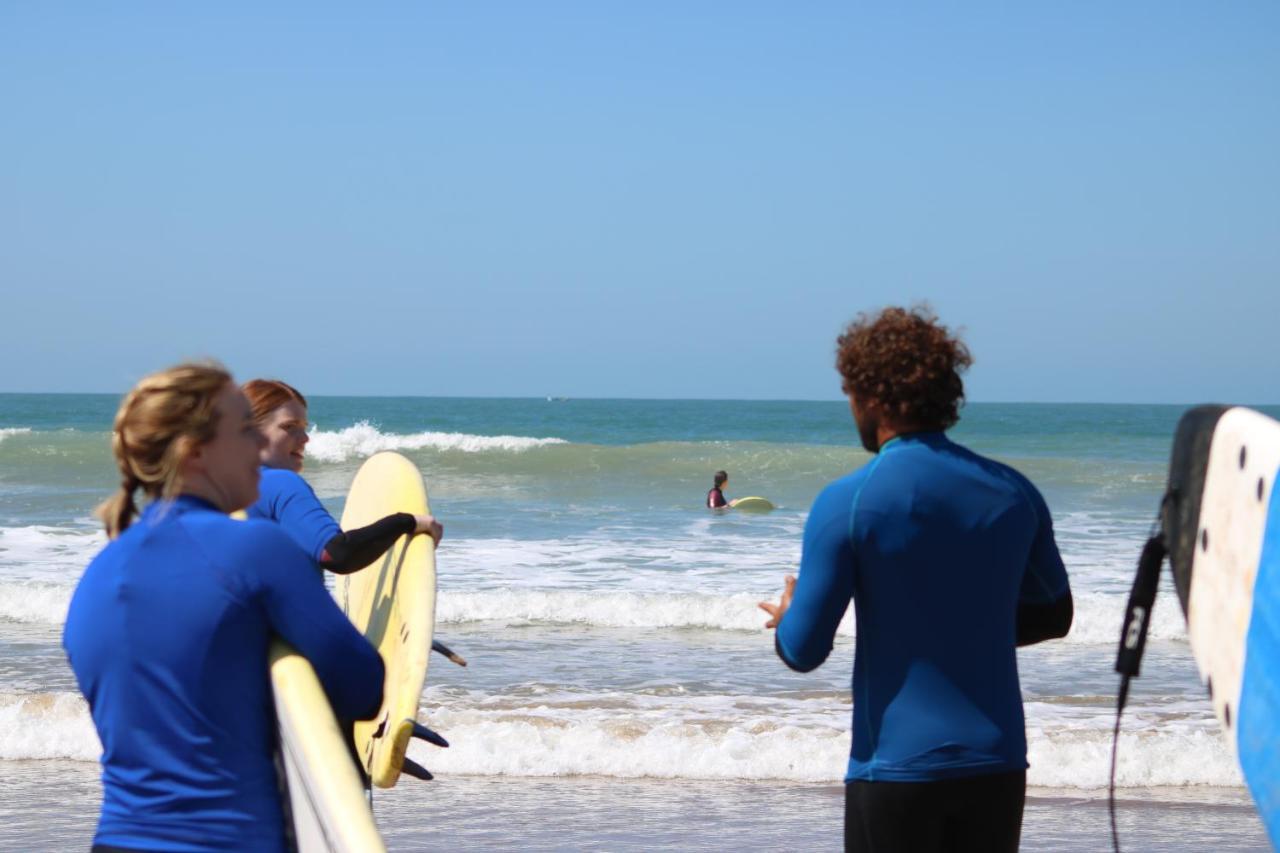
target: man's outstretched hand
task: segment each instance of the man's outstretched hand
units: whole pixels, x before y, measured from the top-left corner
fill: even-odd
[[[784,582],[784,591],[779,602],[775,604],[768,602],[760,602],[758,606],[772,617],[765,624],[766,629],[776,629],[786,611],[789,607],[793,597],[796,579],[793,575],[787,575]]]

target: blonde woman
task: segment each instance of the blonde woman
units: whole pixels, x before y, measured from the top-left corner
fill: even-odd
[[[62,640],[101,739],[104,796],[94,850],[284,850],[287,842],[272,755],[275,728],[267,672],[268,642],[277,633],[311,660],[340,718],[369,719],[381,704],[384,669],[378,654],[346,620],[320,582],[308,558],[275,523],[232,521],[227,514],[250,505],[258,495],[258,453],[265,444],[246,399],[227,372],[214,365],[186,364],[146,377],[124,398],[114,422],[113,451],[122,476],[121,488],[99,511],[111,540],[87,568],[72,599]],[[135,502],[139,490],[149,502],[140,513]]]
[[[395,513],[359,529],[343,531],[300,474],[304,463],[305,447],[309,440],[307,402],[300,392],[283,381],[255,378],[243,386],[257,424],[264,434],[266,443],[259,455],[262,466],[259,498],[246,510],[249,517],[277,521],[321,568],[340,574],[351,573],[367,566],[386,552],[398,538],[407,534],[429,534],[438,545],[444,530],[434,516]]]

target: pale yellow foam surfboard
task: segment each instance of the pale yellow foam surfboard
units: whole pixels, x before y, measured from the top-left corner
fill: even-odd
[[[270,648],[270,673],[280,734],[280,748],[288,789],[287,801],[298,853],[382,853],[385,849],[364,791],[363,781],[348,747],[347,734],[340,728],[319,680],[310,663],[285,642],[276,638]]]
[[[280,754],[285,776],[288,809],[298,853],[382,853],[386,848],[377,830],[360,773],[348,746],[348,734],[342,731],[313,666],[286,642],[276,637],[269,648],[269,669],[279,730]],[[231,514],[237,521],[247,518],[242,510]]]
[[[751,512],[765,512],[772,511],[775,507],[773,503],[765,498],[757,496],[748,496],[731,501],[730,506],[735,509]]]
[[[359,571],[340,577],[334,587],[338,602],[353,623],[378,650],[386,666],[383,706],[372,721],[356,722],[354,735],[356,750],[373,785],[390,789],[398,780],[417,716],[419,700],[426,678],[434,625],[436,590],[434,543],[429,536],[402,536],[381,559]],[[428,497],[421,473],[409,460],[395,452],[382,452],[368,459],[357,473],[347,497],[341,523],[344,531],[366,526],[394,513],[429,514]]]

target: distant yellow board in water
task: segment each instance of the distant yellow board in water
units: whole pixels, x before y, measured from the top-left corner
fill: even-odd
[[[434,627],[436,591],[436,576],[433,539],[426,535],[401,537],[381,559],[362,570],[338,578],[335,591],[340,605],[356,627],[378,650],[387,668],[383,705],[375,719],[354,724],[355,749],[373,784],[382,788],[394,787],[400,775],[426,677]],[[420,471],[408,459],[394,452],[382,452],[368,459],[357,473],[349,492],[340,524],[345,531],[363,527],[393,513],[429,514],[428,496]]]
[[[773,503],[765,498],[757,496],[749,496],[736,499],[730,502],[730,506],[735,509],[751,512],[769,512],[776,508]]]

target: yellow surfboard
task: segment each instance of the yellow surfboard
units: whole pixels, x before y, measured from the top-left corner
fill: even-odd
[[[335,591],[340,606],[365,637],[377,648],[386,666],[383,706],[374,720],[355,723],[354,739],[357,753],[373,785],[383,788],[394,787],[401,773],[408,744],[413,734],[420,696],[426,679],[435,617],[436,581],[434,542],[428,535],[400,537],[384,557],[362,570],[338,578]],[[369,458],[359,470],[350,488],[341,522],[344,531],[366,526],[392,513],[429,514],[428,497],[421,473],[414,464],[398,453],[384,451]]]
[[[735,509],[751,512],[767,512],[772,511],[775,507],[773,503],[765,498],[757,496],[748,496],[736,499],[730,502],[730,506]]]
[[[276,638],[269,651],[270,673],[280,734],[280,752],[288,788],[286,801],[293,828],[296,849],[301,853],[381,853],[386,850],[375,824],[358,768],[353,761],[347,743],[347,734],[341,730],[318,678],[310,663],[285,642]]]
[[[276,636],[270,644],[268,664],[279,733],[279,758],[286,789],[284,800],[298,853],[384,853],[385,846],[378,832],[359,768],[352,758],[347,733],[342,730],[312,665],[285,641]],[[247,517],[242,510],[230,515],[241,522]]]

